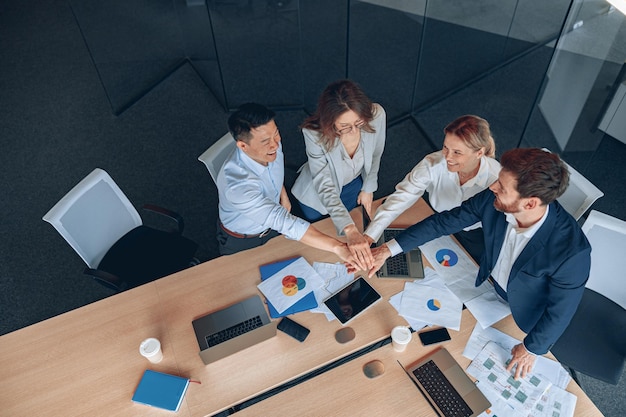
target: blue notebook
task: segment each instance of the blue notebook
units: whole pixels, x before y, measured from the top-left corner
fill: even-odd
[[[281,317],[312,309],[318,307],[318,304],[313,293],[309,293],[289,308],[281,313],[279,313],[269,301],[267,303],[270,317],[275,318]],[[262,281],[266,280],[279,271],[300,258],[300,257],[293,258],[259,266]]]
[[[132,401],[139,403],[164,409],[172,411],[178,411],[189,384],[190,380],[186,378],[181,377],[150,370],[146,370],[139,383],[132,398]]]

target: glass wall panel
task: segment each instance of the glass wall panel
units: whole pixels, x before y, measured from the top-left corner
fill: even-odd
[[[180,24],[184,45],[185,54],[197,72],[210,89],[213,94],[225,108],[226,106],[226,99],[224,95],[224,88],[221,77],[220,69],[214,42],[212,28],[206,3],[204,0],[173,0],[180,20]]]
[[[626,177],[626,165],[622,163],[626,155],[626,17],[604,1],[574,0],[546,75],[545,82],[532,113],[520,146],[546,147],[560,154],[562,158],[603,192],[605,196],[595,202],[592,208],[622,219],[626,219],[626,188],[620,179]]]
[[[214,33],[217,54],[223,79],[227,108],[234,109],[246,102],[253,101],[260,102],[272,107],[301,107],[303,103],[302,98],[302,88],[299,21],[299,0],[266,1],[208,0],[211,22]]]
[[[178,67],[185,62],[185,56],[178,18],[171,0],[113,0],[109,1],[85,0],[71,0],[71,6],[80,28],[114,113],[118,114],[131,105]]]
[[[364,1],[351,0],[350,5],[348,59],[347,66],[348,76],[361,84],[373,100],[381,103],[386,110],[389,121],[410,113],[420,46],[425,2],[368,0]]]
[[[336,80],[346,78],[347,74],[346,64],[347,60],[348,12],[349,0],[301,0],[300,5],[300,25],[302,65],[302,86],[304,107],[307,112],[311,113],[316,109],[318,96],[328,84]]]

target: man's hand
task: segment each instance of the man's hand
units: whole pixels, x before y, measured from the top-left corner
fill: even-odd
[[[391,253],[386,244],[383,244],[382,246],[372,249],[372,254],[374,258],[374,263],[372,267],[369,271],[368,276],[371,277],[382,267],[387,258],[391,257]]]
[[[357,204],[359,204],[363,206],[367,213],[370,219],[373,219],[372,210],[373,197],[373,193],[370,193],[361,191],[358,196],[357,199]]]
[[[280,204],[288,211],[286,212],[291,212],[291,210],[292,206],[285,188],[283,185],[280,196]]]
[[[345,243],[338,241],[337,240],[337,244],[334,246],[333,251],[337,256],[343,260],[347,268],[349,273],[353,273],[360,270],[367,270],[367,266],[359,261],[358,258],[353,255],[351,251]]]
[[[354,258],[358,260],[359,264],[366,266],[361,270],[370,270],[373,266],[374,260],[370,248],[370,240],[365,236],[360,233],[354,224],[350,224],[343,230],[347,238],[347,245]]]
[[[523,378],[532,371],[534,365],[535,359],[535,355],[529,352],[522,343],[520,343],[512,348],[511,353],[512,357],[507,368],[509,372],[516,366],[515,373],[515,377],[516,381],[520,376]]]

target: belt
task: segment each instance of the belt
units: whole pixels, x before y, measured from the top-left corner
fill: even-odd
[[[242,234],[235,232],[231,231],[228,229],[220,222],[220,226],[223,231],[229,235],[233,237],[241,239],[256,238],[262,238],[269,234],[271,230],[270,228],[269,228],[258,234]]]

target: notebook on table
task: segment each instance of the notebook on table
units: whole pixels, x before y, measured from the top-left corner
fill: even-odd
[[[424,269],[421,252],[418,247],[406,253],[401,253],[395,256],[388,258],[380,269],[378,273],[379,278],[419,279],[424,278]],[[394,238],[405,229],[398,228],[386,228],[377,243],[377,246],[380,246],[386,242]]]
[[[172,411],[178,411],[188,387],[190,379],[151,370],[146,370],[143,375],[132,397],[132,401],[139,403]]]
[[[302,311],[306,311],[318,307],[318,304],[315,297],[315,293],[311,292],[297,302],[286,310],[281,313],[279,313],[273,305],[268,300],[267,303],[270,317],[277,318],[297,313]],[[264,281],[300,258],[301,257],[296,257],[259,266],[262,281]]]
[[[204,363],[208,364],[266,340],[276,335],[277,331],[277,322],[271,322],[260,296],[256,295],[230,306],[208,314],[192,321],[194,330],[200,349],[200,356]]]
[[[439,348],[406,368],[400,364],[416,386],[435,410],[438,415],[445,417],[476,417],[489,408],[491,404],[448,351],[444,348]]]

